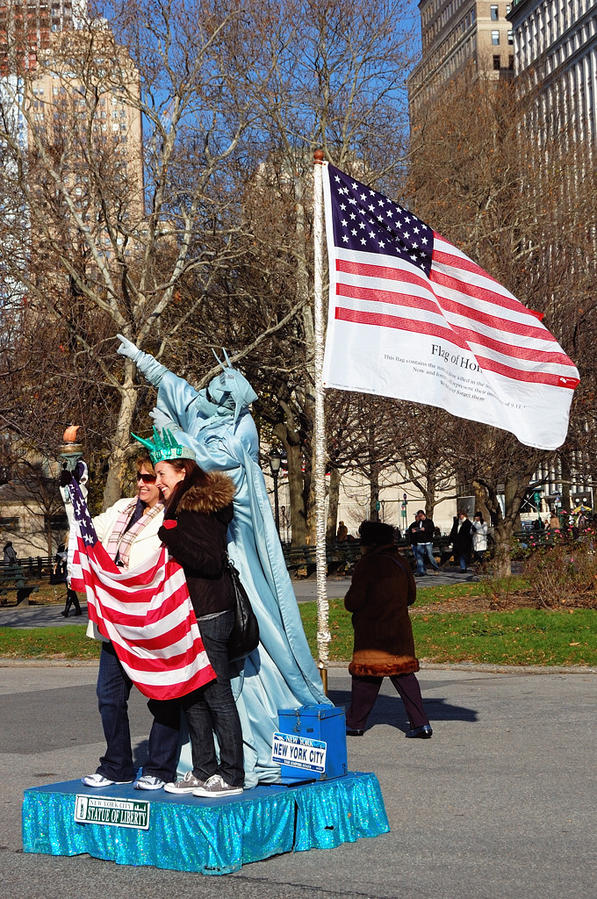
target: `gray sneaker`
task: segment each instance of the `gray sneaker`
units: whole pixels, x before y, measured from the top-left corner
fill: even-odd
[[[212,775],[200,788],[193,790],[193,795],[198,797],[209,798],[216,798],[234,795],[242,794],[243,790],[243,786],[235,787],[227,784],[220,775]]]
[[[165,784],[164,791],[174,794],[192,793],[196,789],[205,787],[205,782],[195,777],[192,771],[188,771],[181,780]]]
[[[116,784],[118,785],[132,783],[132,779],[124,781],[116,781],[109,779],[98,773],[94,773],[94,774],[82,777],[81,782],[88,787],[99,788],[104,788]]]
[[[134,786],[135,789],[140,790],[150,791],[162,789],[165,785],[165,781],[158,777],[150,775],[143,775],[135,781]]]

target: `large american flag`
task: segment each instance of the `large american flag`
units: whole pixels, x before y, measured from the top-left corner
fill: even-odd
[[[535,312],[529,309],[484,270],[407,209],[327,163],[323,173],[330,280],[330,299],[324,371],[325,386],[396,397],[442,407],[456,415],[510,430],[526,445],[553,450],[565,440],[572,392],[579,382],[577,369]]]
[[[72,479],[69,487],[73,504],[74,520],[69,542],[69,567],[71,587],[86,594],[89,618],[96,625],[103,636],[110,640],[124,669],[141,692],[149,698],[164,700],[179,698],[215,679],[216,675],[204,649],[182,567],[169,558],[165,547],[139,567],[124,569],[116,565],[98,539],[84,498],[76,481]]]

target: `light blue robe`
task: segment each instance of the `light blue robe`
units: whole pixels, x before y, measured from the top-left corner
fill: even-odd
[[[171,427],[178,441],[192,448],[201,469],[225,471],[235,483],[234,516],[228,532],[228,550],[251,600],[260,628],[260,646],[247,660],[232,685],[242,725],[244,745],[246,787],[277,780],[281,769],[271,761],[272,735],[278,728],[277,710],[321,703],[330,704],[323,690],[320,675],[307,644],[297,603],[276,529],[262,471],[258,463],[258,434],[247,406],[256,396],[242,375],[229,367],[211,383],[207,391],[197,391],[184,380],[169,372],[152,357],[139,352],[135,364],[158,389],[157,405],[152,415],[158,427]],[[180,754],[179,775],[191,768],[190,750],[187,743]]]

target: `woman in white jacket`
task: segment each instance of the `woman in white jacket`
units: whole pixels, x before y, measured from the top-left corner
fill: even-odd
[[[473,520],[471,533],[472,539],[473,561],[482,564],[488,545],[487,535],[488,533],[488,526],[484,521],[480,513],[476,513]]]
[[[163,508],[153,466],[149,457],[144,455],[137,459],[137,496],[121,499],[105,512],[95,517],[93,521],[99,539],[112,559],[123,569],[134,568],[162,546],[158,533],[163,521]],[[127,708],[132,682],[124,670],[111,643],[101,636],[95,625],[90,621],[86,635],[102,641],[97,687],[98,704],[106,741],[106,750],[95,773],[82,778],[84,785],[95,788],[104,788],[116,783],[126,783],[134,781],[137,768],[133,758]],[[178,700],[162,701],[149,699],[148,706],[154,718],[148,742],[148,758],[141,775],[135,782],[135,788],[143,790],[156,790],[175,779],[178,755],[180,712]]]

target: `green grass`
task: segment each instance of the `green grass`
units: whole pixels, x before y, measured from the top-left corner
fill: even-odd
[[[462,598],[486,597],[488,592],[507,593],[525,589],[529,583],[521,576],[515,575],[508,578],[485,580],[469,583],[460,583],[437,586],[417,586],[417,596],[416,607],[437,603],[444,603]]]
[[[479,583],[420,588],[417,605],[421,612],[412,618],[417,656],[428,660],[447,663],[463,661],[516,666],[527,665],[556,666],[597,666],[597,611],[588,609],[554,611],[524,608],[509,612],[452,613],[432,612],[426,615],[422,607],[463,597],[483,596],[485,588]],[[86,638],[83,624],[59,627],[23,629],[0,628],[0,657],[26,658],[95,659],[99,657],[100,643]],[[329,620],[331,635],[330,660],[348,661],[352,653],[352,637],[351,616],[345,611],[342,599],[331,599]],[[299,606],[311,650],[316,658],[317,607],[314,601]],[[520,586],[513,577],[508,584],[510,592]]]
[[[85,636],[86,627],[82,625],[36,628],[0,628],[0,657],[19,658],[99,659],[101,643]]]
[[[534,609],[519,609],[511,612],[496,612],[476,614],[438,614],[418,616],[412,620],[417,656],[439,662],[454,662],[465,661],[505,665],[569,666],[574,665],[597,666],[597,615],[594,610],[584,609],[553,611]]]
[[[436,662],[459,662],[463,661],[507,665],[569,666],[574,665],[597,666],[597,612],[587,609],[557,611],[520,609],[511,612],[471,613],[436,613],[413,616],[412,621],[417,656]],[[344,610],[342,600],[330,600],[330,618],[332,641],[330,647],[330,659],[336,661],[349,660],[352,653],[352,632],[350,615]],[[300,604],[301,615],[311,650],[316,658],[317,609],[315,602]],[[419,603],[427,603],[427,596],[420,595]]]

